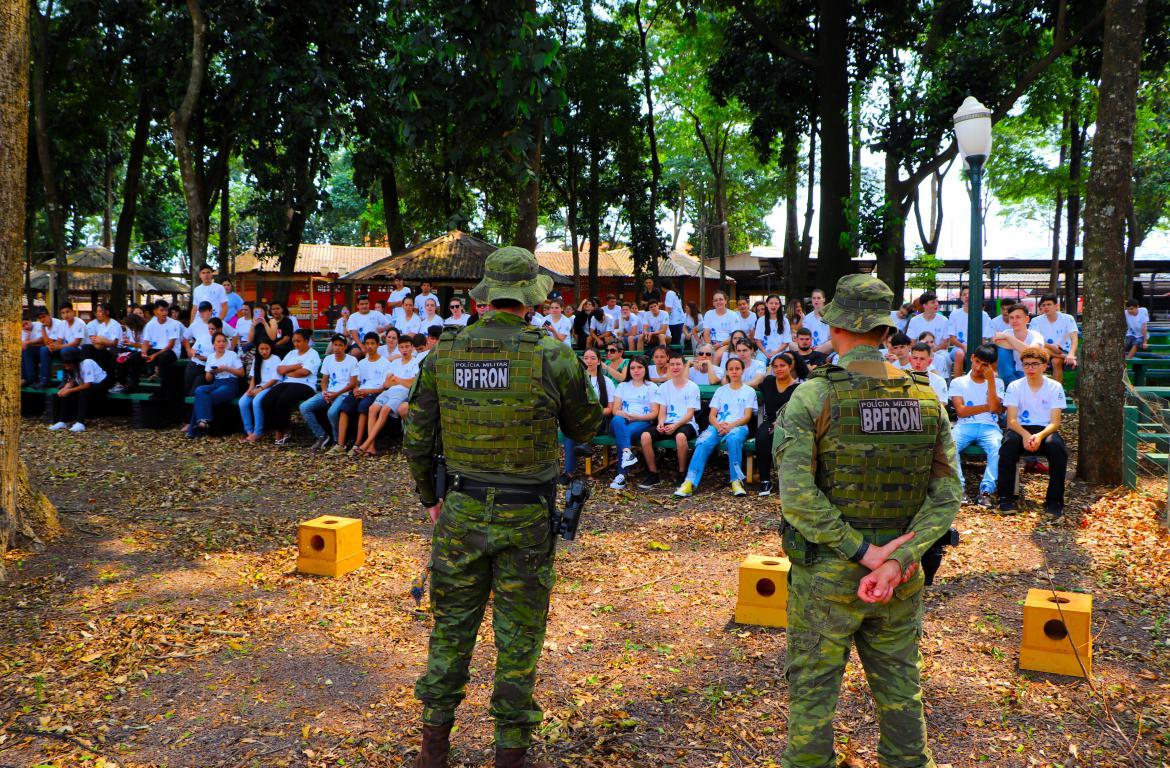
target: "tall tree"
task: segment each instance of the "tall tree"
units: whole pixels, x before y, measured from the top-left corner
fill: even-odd
[[[1,0],[0,5],[0,326],[14,330],[20,323],[22,292],[21,277],[22,273],[28,131],[29,9],[27,0]],[[27,472],[19,455],[20,439],[20,336],[12,330],[0,335],[0,500],[0,555],[19,543],[36,542],[58,529],[56,511],[43,496],[30,488]],[[7,576],[0,556],[0,580]]]
[[[1079,448],[1082,456],[1093,456],[1094,460],[1078,462],[1078,476],[1089,482],[1116,485],[1122,481],[1122,456],[1117,448],[1123,440],[1124,383],[1118,372],[1124,370],[1123,353],[1115,341],[1125,334],[1123,306],[1125,296],[1124,243],[1127,212],[1131,209],[1133,140],[1147,0],[1107,0],[1096,132],[1093,139],[1092,164],[1087,188],[1085,212],[1085,293],[1083,370],[1079,384],[1083,409],[1080,419]]]

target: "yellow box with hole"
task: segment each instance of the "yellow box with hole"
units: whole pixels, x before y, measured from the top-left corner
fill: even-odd
[[[302,523],[298,526],[297,541],[298,546],[297,571],[324,576],[341,576],[354,570],[364,564],[364,552],[362,548],[362,520],[335,516],[322,516]]]
[[[1091,673],[1092,651],[1092,632],[1091,628],[1092,596],[1087,594],[1054,591],[1045,589],[1030,589],[1025,602],[1023,617],[1023,632],[1019,661],[1019,669],[1082,677]]]
[[[787,558],[755,555],[750,555],[739,565],[739,586],[735,617],[736,623],[776,627],[787,627],[787,616],[786,611],[788,591],[787,578],[791,563]]]

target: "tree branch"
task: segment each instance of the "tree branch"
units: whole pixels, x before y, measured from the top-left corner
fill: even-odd
[[[734,0],[733,4],[743,17],[751,23],[755,29],[774,50],[781,55],[816,70],[819,66],[819,59],[800,50],[791,44],[775,31],[774,27],[766,22],[756,11],[750,0]]]

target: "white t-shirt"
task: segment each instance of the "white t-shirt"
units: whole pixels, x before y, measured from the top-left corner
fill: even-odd
[[[607,305],[602,306],[602,310],[606,316],[610,319],[615,329],[618,325],[621,317],[621,312],[622,308],[620,304],[616,305],[612,308]]]
[[[285,366],[300,363],[309,373],[308,377],[300,378],[286,376],[283,381],[303,384],[316,392],[318,383],[318,372],[321,365],[321,359],[316,350],[310,347],[303,355],[295,349],[287,353],[280,364]]]
[[[70,325],[60,318],[53,319],[47,331],[48,337],[53,340],[69,344],[76,340],[80,340],[84,341],[86,336],[86,323],[77,317],[74,317],[73,321]]]
[[[652,314],[649,310],[640,313],[640,325],[642,333],[656,333],[667,327],[668,315],[660,310],[657,315]]]
[[[951,376],[952,372],[951,358],[949,350],[940,350],[933,353],[931,367],[933,372],[938,374],[945,380]]]
[[[359,364],[356,358],[348,354],[344,354],[342,360],[338,361],[335,355],[330,355],[322,361],[320,372],[323,377],[327,377],[326,392],[337,392],[348,386],[357,369]]]
[[[26,331],[22,329],[21,334],[21,342],[36,341],[41,341],[43,338],[43,325],[38,321],[32,321],[30,325],[30,329]]]
[[[364,314],[357,312],[351,313],[348,319],[346,327],[347,332],[356,332],[359,344],[360,344],[366,333],[373,332],[377,333],[379,328],[384,326],[388,323],[384,314],[371,310]]]
[[[425,330],[421,316],[416,313],[409,318],[406,317],[404,312],[398,314],[394,324],[400,335],[405,334],[416,334]]]
[[[684,310],[682,302],[677,293],[673,290],[668,290],[665,295],[663,302],[663,306],[667,312],[669,325],[678,325],[684,323]]]
[[[966,340],[968,320],[968,313],[960,307],[952,311],[948,319],[948,335],[954,337],[961,343],[966,344]],[[981,339],[991,338],[993,324],[991,319],[986,312],[981,312],[982,317],[981,332]],[[936,340],[941,342],[942,338]]]
[[[928,320],[924,315],[918,315],[911,319],[907,327],[906,335],[913,341],[918,341],[921,333],[930,332],[934,337],[936,345],[940,346],[950,337],[950,324],[948,318],[937,312],[934,317]]]
[[[946,404],[948,393],[948,386],[946,380],[932,369],[927,371],[930,384],[940,402]]]
[[[1124,314],[1129,336],[1130,335],[1141,338],[1143,335],[1143,326],[1149,322],[1149,313],[1147,308],[1143,307],[1139,307],[1136,316],[1125,310]]]
[[[1026,337],[1024,341],[1027,347],[1043,347],[1044,343],[1044,337],[1038,332],[1028,328]],[[1019,351],[1012,347],[1012,352],[1017,369],[1022,369],[1022,363]],[[1009,327],[1008,333],[1013,333]]]
[[[107,374],[95,360],[91,359],[83,359],[80,363],[78,374],[82,384],[98,384],[102,382],[107,378]]]
[[[185,331],[185,327],[178,321],[168,317],[161,325],[156,317],[147,322],[143,330],[142,340],[149,343],[151,352],[163,350],[172,339],[176,343],[170,348],[177,356],[181,347],[179,343]]]
[[[678,421],[688,409],[693,409],[697,413],[701,406],[699,386],[694,382],[688,379],[680,389],[672,380],[660,384],[654,396],[653,401],[663,407],[665,412],[664,419],[664,424],[672,424]],[[697,430],[697,424],[692,413],[692,418],[686,423]]]
[[[445,327],[460,326],[458,327],[466,326],[466,325],[470,316],[465,313],[458,318],[453,316],[446,318],[443,323]]]
[[[727,310],[721,316],[716,310],[712,309],[703,314],[703,328],[710,330],[712,343],[721,343],[727,341],[732,333],[739,328],[739,318],[737,313]]]
[[[42,324],[41,326],[46,337],[51,340],[56,341],[61,341],[65,339],[68,333],[68,327],[62,319],[58,318],[51,318],[47,325]]]
[[[205,369],[216,368],[243,368],[243,364],[238,354],[234,351],[226,348],[222,355],[217,356],[213,351],[208,356],[205,365]],[[233,378],[236,376],[229,372],[220,370],[215,372],[214,379]]]
[[[402,288],[391,290],[387,302],[388,304],[402,301],[407,296],[411,295],[411,288],[407,286],[403,286]]]
[[[1007,386],[1004,402],[1005,406],[1015,406],[1018,410],[1018,420],[1021,425],[1046,427],[1051,421],[1051,410],[1056,409],[1064,409],[1067,405],[1067,399],[1063,386],[1058,382],[1048,377],[1043,377],[1041,387],[1037,393],[1032,390],[1026,378],[1018,379]]]
[[[742,380],[745,384],[759,376],[767,375],[767,367],[765,363],[759,359],[753,358],[743,371]]]
[[[996,333],[1003,331],[1010,330],[1010,323],[1003,318],[1002,314],[997,316],[990,321],[990,334],[993,335]]]
[[[641,319],[639,314],[631,313],[627,318],[619,318],[618,323],[618,329],[623,336],[637,335],[641,329]]]
[[[191,343],[206,337],[210,340],[210,326],[200,318],[196,317],[184,330],[183,339],[188,342]]]
[[[368,357],[358,362],[356,368],[358,380],[358,389],[378,389],[382,388],[391,365],[391,361],[384,356],[380,356],[377,361],[373,361]]]
[[[204,301],[211,303],[214,316],[223,318],[223,308],[227,300],[227,295],[222,285],[213,281],[210,285],[199,284],[193,291],[192,308],[197,311],[200,304]]]
[[[572,328],[573,324],[571,318],[567,317],[562,314],[559,320],[555,320],[551,315],[545,316],[541,325],[547,322],[550,328],[555,329],[557,333],[564,335],[562,343],[571,348],[572,344]]]
[[[346,335],[348,316],[339,316],[336,322],[334,332],[340,335]]]
[[[658,386],[651,382],[647,381],[641,386],[636,386],[631,380],[619,383],[613,397],[615,401],[620,399],[622,403],[622,410],[635,415],[651,415],[652,407]]]
[[[421,358],[419,354],[413,354],[408,361],[401,357],[390,362],[388,372],[400,379],[414,380],[418,375]]]
[[[815,312],[804,315],[802,321],[802,327],[808,329],[812,334],[814,348],[830,340],[828,327]]]
[[[669,366],[660,369],[657,364],[651,363],[646,374],[648,379],[666,379],[670,377]]]
[[[740,315],[737,310],[735,314],[737,323],[736,329],[741,330],[745,333],[750,335],[754,330],[759,319],[755,313],[749,311],[747,316]]]
[[[723,385],[715,392],[710,404],[710,408],[716,410],[716,419],[721,422],[737,421],[743,418],[747,411],[756,409],[757,397],[756,390],[744,384],[737,391],[729,385]]]
[[[282,359],[275,355],[271,354],[268,358],[261,360],[260,374],[258,384],[263,385],[272,382],[281,382],[284,378],[277,370],[280,365],[282,365]]]
[[[762,344],[764,350],[774,350],[782,348],[791,341],[791,331],[789,322],[786,317],[781,317],[781,323],[770,321],[770,333],[765,332],[765,317],[757,318],[754,328],[754,339]]]
[[[83,341],[83,346],[92,345],[89,339],[90,336],[98,336],[106,339],[112,342],[117,343],[121,339],[122,333],[121,325],[115,320],[110,318],[104,324],[95,319],[90,321],[86,326],[85,338]]]
[[[437,314],[429,316],[424,313],[419,315],[421,327],[421,332],[425,333],[430,327],[437,326],[443,326],[444,322],[443,318]]]
[[[534,311],[530,317],[529,324],[535,327],[542,327],[545,317],[539,311]]]
[[[986,405],[988,401],[987,394],[987,381],[975,382],[968,374],[954,378],[950,384],[947,392],[949,398],[959,397],[964,405],[969,407]],[[996,425],[998,421],[998,414],[984,412],[971,416],[958,418],[960,423],[972,423]],[[995,377],[995,384],[996,392],[1002,404],[1005,395],[1005,387],[1001,378]]]
[[[1056,321],[1050,321],[1046,315],[1038,315],[1030,321],[1029,328],[1041,334],[1044,338],[1045,343],[1057,345],[1065,352],[1071,350],[1071,335],[1079,332],[1075,320],[1071,315],[1064,313],[1057,313]]]
[[[692,366],[689,373],[690,379],[698,385],[708,385],[712,384],[707,373],[701,371]],[[716,379],[716,383],[722,380],[725,373],[724,369],[711,363],[709,368],[714,372]]]
[[[420,294],[415,297],[416,311],[421,314],[425,312],[427,300],[434,300],[437,314],[440,312],[441,306],[440,300],[437,295],[430,293]]]

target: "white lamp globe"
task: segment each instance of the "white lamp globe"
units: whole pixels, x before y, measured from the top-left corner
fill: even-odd
[[[973,96],[968,96],[954,114],[954,128],[959,150],[964,159],[975,156],[986,158],[990,153],[992,142],[992,113]]]

